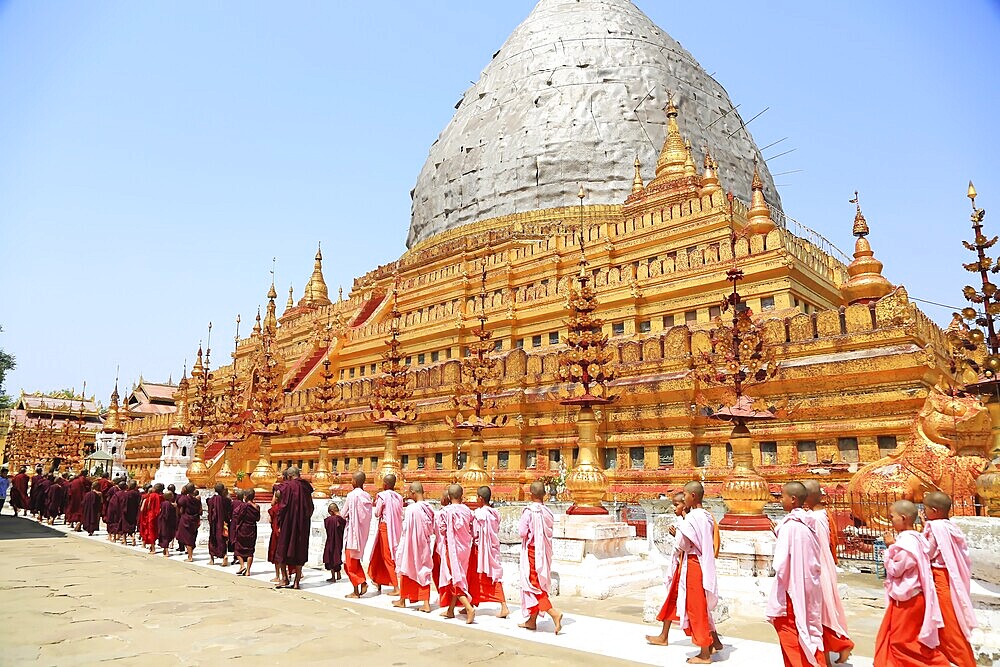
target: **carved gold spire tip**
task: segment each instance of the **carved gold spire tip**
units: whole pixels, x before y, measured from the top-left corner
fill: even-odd
[[[868,235],[870,232],[867,222],[861,210],[858,190],[854,192],[855,196],[850,202],[856,204],[856,214],[854,220],[852,234],[860,239]]]
[[[967,193],[967,197],[972,201],[974,206],[975,199],[977,196],[977,192],[972,181],[970,179]]]
[[[777,227],[770,216],[770,211],[763,194],[763,183],[759,172],[758,163],[755,157],[752,185],[752,193],[751,206],[747,215],[748,231],[752,234],[766,234]]]
[[[665,142],[658,158],[653,183],[659,183],[676,180],[688,176],[696,175],[696,170],[692,171],[694,164],[688,149],[680,132],[677,120],[679,112],[672,95],[669,95],[666,109],[667,129]]]
[[[853,227],[853,233],[857,238],[855,245],[854,259],[847,268],[849,279],[841,286],[841,291],[848,305],[860,303],[864,304],[873,302],[890,293],[895,288],[882,274],[883,264],[875,257],[870,243],[866,237],[869,233],[869,227],[861,211],[858,193],[855,191],[855,197],[849,201],[857,206]]]
[[[638,156],[636,156],[634,163],[634,175],[632,193],[636,193],[641,192],[644,188],[644,183],[641,174],[641,164]]]

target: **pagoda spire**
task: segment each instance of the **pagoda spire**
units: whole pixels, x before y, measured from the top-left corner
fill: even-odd
[[[777,227],[770,216],[770,210],[764,198],[763,191],[763,184],[756,159],[754,159],[754,171],[752,183],[752,195],[751,206],[747,215],[747,232],[751,234],[766,234]]]
[[[252,336],[256,338],[261,336],[262,330],[260,309],[258,305],[258,307],[256,315],[255,324],[252,330]]]
[[[306,286],[302,299],[300,299],[299,305],[315,307],[331,304],[328,294],[328,289],[322,271],[322,255],[319,243],[315,257],[313,272]]]
[[[848,305],[859,303],[866,304],[877,300],[890,293],[895,288],[882,274],[883,264],[875,258],[870,244],[866,237],[870,232],[868,224],[860,208],[859,197],[856,190],[855,198],[849,201],[856,204],[856,212],[852,232],[857,238],[855,246],[854,259],[847,268],[849,278],[840,289]]]
[[[638,156],[636,156],[634,163],[634,176],[632,190],[633,194],[641,192],[645,188],[641,173],[641,164]]]
[[[695,162],[693,158],[692,149],[690,141],[685,141],[686,157],[684,169],[685,176],[697,177],[697,170]]]
[[[699,194],[704,195],[709,195],[722,190],[717,173],[717,166],[710,155],[710,151],[706,148],[705,156],[703,162],[704,168],[701,181],[702,183],[701,189]]]
[[[285,307],[285,312],[293,308],[294,308],[293,291],[293,286],[290,285],[288,291],[288,298]]]
[[[685,176],[685,168],[689,155],[677,123],[678,111],[677,107],[674,103],[672,95],[669,95],[666,109],[667,123],[667,136],[657,162],[654,181],[670,180]]]
[[[182,376],[175,393],[177,397],[177,409],[168,431],[169,434],[179,435],[181,434],[186,435],[190,433],[188,401],[188,393],[189,385],[186,373],[186,361],[185,366]]]
[[[275,301],[277,295],[274,283],[273,276],[270,288],[267,294],[268,302],[266,308],[266,315],[263,322],[265,329],[266,327],[273,336],[275,334],[277,327],[276,306]]]
[[[122,433],[121,424],[119,402],[118,384],[117,379],[112,393],[110,397],[110,401],[107,418],[101,432],[110,433]]]

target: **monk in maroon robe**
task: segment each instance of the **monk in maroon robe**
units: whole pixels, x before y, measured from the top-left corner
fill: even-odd
[[[61,478],[52,475],[51,479],[46,495],[46,514],[49,525],[54,525],[54,520],[63,514],[63,505],[66,495],[66,485],[63,484]]]
[[[127,543],[128,539],[131,538],[132,547],[137,545],[136,533],[138,528],[139,512],[142,498],[138,486],[137,481],[133,480],[129,483],[128,489],[125,493],[122,517],[122,531],[124,538],[122,543]]]
[[[110,529],[110,525],[108,522],[108,516],[111,509],[111,501],[114,495],[119,492],[119,485],[117,481],[113,483],[105,477],[100,481],[108,483],[102,485],[101,491],[102,495],[103,518],[108,527],[109,539],[112,539],[113,534]]]
[[[202,510],[202,503],[193,484],[189,483],[184,488],[181,496],[177,502],[178,521],[177,540],[186,549],[188,562],[193,562],[193,551],[197,538]]]
[[[26,474],[27,468],[22,466],[17,474],[11,479],[11,503],[16,517],[18,514],[19,510],[23,510],[26,516],[30,508],[30,501],[28,492],[29,484],[29,476]]]
[[[260,507],[254,502],[255,494],[254,489],[250,489],[245,492],[244,500],[234,504],[232,521],[230,527],[235,557],[240,561],[240,570],[238,574],[245,576],[250,576],[250,570],[253,562],[257,536],[257,525],[261,516]]]
[[[229,529],[228,547],[230,552],[235,552],[235,537],[238,530],[237,522],[242,515],[239,511],[244,502],[245,494],[245,490],[236,488],[233,492],[231,499],[231,506],[232,508]]]
[[[40,467],[36,469],[36,474],[32,477],[31,482],[30,496],[32,512],[36,517],[40,523],[45,519],[46,511],[46,497],[47,489],[50,483],[49,477],[43,474]]]
[[[272,502],[268,512],[271,528],[267,558],[275,567],[275,576],[271,581],[272,583],[287,582],[287,570],[284,564],[283,555],[278,552],[278,546],[281,516],[283,509],[280,484],[275,484],[272,490]]]
[[[335,503],[331,503],[328,507],[328,515],[324,521],[324,526],[326,537],[323,556],[324,568],[332,573],[328,582],[340,581],[343,564],[343,553],[344,533],[348,522],[339,514],[339,506]]]
[[[106,514],[105,520],[107,525],[109,541],[118,541],[123,538],[124,534],[123,529],[123,518],[125,506],[125,498],[126,490],[124,480],[116,486],[109,488],[104,497],[107,501]]]
[[[79,533],[82,529],[82,505],[84,496],[90,489],[90,480],[88,479],[86,471],[83,471],[69,483],[67,490],[67,502],[65,516],[66,523],[71,525],[73,530]]]
[[[294,576],[294,581],[279,584],[278,588],[300,588],[302,573],[302,567],[308,559],[308,545],[311,528],[311,519],[314,509],[312,497],[313,489],[310,483],[300,478],[298,467],[292,466],[286,472],[288,479],[282,485],[282,500],[284,507],[281,515],[277,550],[283,557],[283,562],[289,569],[289,580]]]
[[[169,557],[169,549],[172,542],[177,535],[178,529],[178,515],[176,506],[174,502],[175,498],[173,491],[167,491],[164,495],[161,504],[159,514],[157,518],[157,533],[158,545],[163,551],[164,557]]]
[[[99,529],[102,505],[102,497],[95,484],[84,495],[81,512],[82,520],[82,529],[91,535]]]
[[[229,526],[232,516],[232,502],[228,495],[228,491],[224,484],[218,482],[214,487],[215,495],[207,500],[209,532],[209,538],[208,545],[210,561],[210,565],[215,565],[215,558],[219,557],[223,558],[222,567],[228,567],[228,560]]]

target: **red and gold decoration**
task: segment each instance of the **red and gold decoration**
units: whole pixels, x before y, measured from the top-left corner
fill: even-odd
[[[191,414],[195,428],[195,449],[187,474],[188,479],[198,487],[204,488],[209,480],[209,471],[204,462],[205,445],[216,418],[215,399],[211,392],[210,349],[212,322],[208,326],[208,344],[203,353],[202,347],[199,343],[195,364],[192,368],[192,379],[196,392],[191,408]]]
[[[334,374],[330,369],[331,361],[327,356],[322,363],[321,382],[314,390],[311,406],[311,422],[313,427],[309,434],[320,439],[316,469],[312,472],[313,498],[330,498],[330,488],[334,479],[330,469],[329,457],[328,438],[342,436],[347,431],[339,425],[343,417],[336,411],[337,401],[337,387],[333,380]]]
[[[228,383],[224,392],[217,398],[216,415],[213,431],[214,440],[223,443],[224,450],[222,466],[215,476],[215,481],[223,483],[228,489],[236,483],[237,476],[232,467],[231,455],[233,444],[246,438],[245,421],[245,411],[241,401],[243,387],[237,371],[236,358],[239,342],[240,315],[237,315],[234,342],[233,362]]]
[[[475,502],[479,486],[490,485],[491,480],[483,465],[483,431],[500,427],[507,423],[507,415],[484,416],[484,410],[496,408],[496,401],[486,398],[487,393],[500,387],[501,368],[496,358],[490,356],[495,349],[492,333],[486,329],[487,318],[486,311],[487,294],[486,289],[487,267],[484,257],[481,275],[479,326],[472,332],[477,340],[468,344],[468,354],[461,361],[461,381],[456,387],[453,402],[458,411],[454,418],[449,417],[445,419],[453,429],[469,431],[469,437],[466,443],[467,461],[459,480],[465,491],[465,503]]]
[[[257,355],[256,372],[251,392],[250,405],[252,433],[260,438],[259,459],[251,477],[255,490],[262,493],[269,493],[279,477],[271,462],[271,437],[284,432],[283,396],[279,366],[274,343],[274,331],[269,327],[260,328],[260,316],[258,312],[255,334],[259,345]]]
[[[398,426],[415,421],[416,413],[411,401],[412,391],[409,387],[409,367],[404,363],[398,338],[401,314],[398,309],[397,300],[399,285],[397,280],[393,289],[393,306],[390,315],[392,323],[390,329],[390,338],[385,341],[386,349],[382,354],[381,375],[375,379],[369,404],[371,410],[369,419],[374,423],[385,426],[385,440],[384,451],[381,463],[376,474],[377,482],[389,474],[394,474],[398,481],[402,481],[402,471],[398,456]]]
[[[723,324],[721,314],[710,334],[711,349],[693,357],[694,375],[698,382],[708,386],[722,388],[724,406],[712,414],[713,418],[734,422],[729,441],[733,456],[733,468],[722,487],[722,496],[728,509],[719,527],[737,530],[769,530],[770,522],[763,514],[763,507],[772,499],[767,482],[756,470],[753,463],[752,438],[747,423],[772,419],[776,416],[768,409],[757,409],[746,391],[748,387],[764,383],[776,374],[775,351],[765,344],[762,330],[755,324],[738,291],[738,285],[745,275],[735,262],[737,234],[731,236],[734,260],[733,266],[727,271],[727,279],[732,285],[731,293],[721,303],[722,313],[732,312],[729,325]]]
[[[608,347],[608,336],[602,332],[603,320],[594,316],[598,303],[591,281],[585,250],[585,227],[583,204],[586,194],[581,186],[578,196],[580,200],[580,217],[579,230],[580,260],[576,286],[570,289],[568,304],[570,315],[567,322],[568,333],[564,340],[566,347],[559,355],[559,376],[565,382],[578,384],[583,393],[560,401],[562,405],[579,407],[577,418],[578,444],[579,456],[565,482],[573,502],[567,514],[608,514],[602,503],[608,487],[608,480],[599,461],[597,447],[597,421],[593,406],[605,406],[616,399],[608,393],[606,385],[614,379],[613,354]]]

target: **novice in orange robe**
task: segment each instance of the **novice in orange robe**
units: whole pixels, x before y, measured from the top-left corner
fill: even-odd
[[[469,583],[473,606],[478,606],[484,602],[495,602],[501,604],[499,618],[506,618],[509,613],[502,584],[503,570],[501,562],[499,533],[500,521],[500,513],[490,505],[492,493],[489,486],[481,486],[477,492],[477,506],[473,514],[473,543],[469,571]]]
[[[404,608],[408,602],[423,602],[420,611],[430,613],[430,586],[434,569],[433,565],[431,539],[434,533],[435,519],[434,511],[428,503],[424,501],[424,490],[421,482],[413,482],[409,488],[410,504],[405,508],[399,545],[395,556],[400,594],[400,598],[392,603],[394,607]]]
[[[808,480],[802,483],[807,493],[804,507],[811,515],[815,522],[815,531],[819,543],[820,587],[822,602],[822,626],[824,651],[830,656],[836,654],[836,664],[846,662],[855,646],[847,632],[846,614],[842,605],[838,588],[836,564],[834,558],[835,548],[831,543],[830,537],[833,532],[830,515],[822,505],[822,488],[816,480]]]
[[[561,633],[563,614],[552,606],[548,593],[551,589],[552,580],[551,575],[554,518],[552,512],[544,506],[545,486],[541,481],[534,481],[529,488],[532,501],[523,511],[518,526],[519,534],[522,540],[519,564],[521,595],[521,612],[529,617],[519,627],[533,631],[537,629],[537,619],[540,613],[548,613],[554,624],[555,634]]]
[[[902,499],[891,506],[890,518],[897,535],[885,534],[885,541],[889,546],[884,555],[886,574],[886,611],[876,639],[874,663],[875,667],[949,667],[950,663],[939,650],[939,631],[944,625],[934,585],[928,553],[930,548],[926,538],[913,530],[918,508],[911,502]]]
[[[944,624],[939,633],[939,648],[946,658],[959,667],[975,667],[976,661],[970,643],[971,629],[978,626],[971,600],[971,562],[964,534],[949,518],[952,502],[949,496],[941,492],[932,492],[924,495],[926,520],[923,533],[930,546],[929,556],[932,575]]]
[[[788,514],[775,528],[774,566],[775,576],[766,608],[766,616],[777,632],[785,667],[817,667],[824,662],[822,614],[823,603],[821,585],[820,545],[814,516],[801,507],[808,497],[805,486],[798,482],[789,482],[783,486],[781,499],[783,508]]]
[[[647,635],[646,639],[649,644],[668,646],[668,634],[672,622],[680,620],[677,611],[677,598],[679,587],[679,569],[680,554],[675,543],[675,547],[671,555],[671,559],[667,581],[667,587],[668,591],[666,599],[657,617],[662,624],[661,634],[657,635]],[[673,495],[672,502],[676,519],[674,526],[683,519],[685,509],[683,492],[679,492]]]
[[[353,591],[345,597],[352,598],[362,597],[367,591],[368,587],[366,574],[362,564],[362,559],[367,542],[372,514],[372,498],[364,489],[366,477],[364,472],[359,471],[353,474],[353,488],[347,497],[342,515],[347,522],[344,538],[345,570],[353,586]]]
[[[403,500],[401,495],[395,491],[396,476],[388,473],[383,479],[383,490],[377,494],[374,507],[374,516],[379,522],[368,570],[369,577],[380,593],[383,585],[391,586],[390,596],[398,594],[395,555],[400,539],[403,514]]]
[[[678,529],[671,525],[670,533],[678,536],[677,547],[680,551],[680,568],[677,605],[682,629],[700,649],[698,654],[687,659],[688,664],[710,664],[712,653],[721,649],[722,645],[715,631],[714,624],[711,614],[718,602],[718,584],[715,567],[715,555],[718,548],[718,535],[714,518],[702,506],[704,487],[700,482],[692,481],[684,486],[684,501],[687,514]]]

